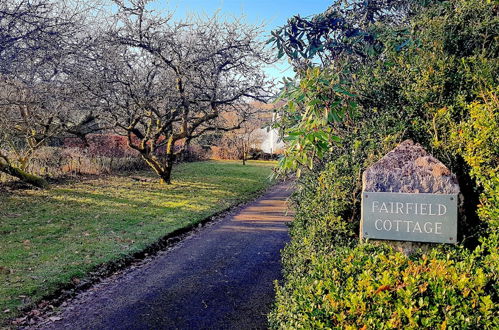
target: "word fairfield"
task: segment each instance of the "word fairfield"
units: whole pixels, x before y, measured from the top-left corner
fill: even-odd
[[[447,212],[447,206],[442,204],[419,203],[413,202],[382,202],[375,200],[372,203],[371,212],[374,213],[399,214],[404,214],[408,215],[412,214],[416,215],[435,216],[444,216]]]

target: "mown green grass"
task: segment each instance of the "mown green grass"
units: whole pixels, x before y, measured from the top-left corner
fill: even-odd
[[[252,197],[270,184],[269,176],[275,163],[267,162],[250,162],[246,167],[238,162],[224,161],[211,161],[177,165],[174,171],[172,186],[161,185],[155,181],[141,183],[131,177],[155,178],[151,173],[107,177],[69,184],[57,185],[46,191],[32,190],[18,191],[14,193],[1,193],[0,200],[0,324],[16,314],[20,308],[33,303],[52,293],[66,283],[82,278],[98,265],[117,260],[141,250],[177,229],[196,223],[213,214]]]

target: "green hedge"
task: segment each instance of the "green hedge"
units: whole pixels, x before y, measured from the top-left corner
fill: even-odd
[[[300,265],[287,274],[285,286],[277,288],[277,306],[271,315],[272,325],[277,328],[298,328],[313,329],[338,327],[356,329],[365,327],[370,328],[443,328],[450,327],[458,329],[498,328],[497,306],[490,291],[497,290],[497,284],[490,275],[492,265],[486,261],[478,250],[470,254],[452,250],[436,249],[427,254],[418,254],[409,258],[383,245],[364,244],[352,247],[346,246],[335,246],[314,251],[307,247],[307,242],[302,242],[299,246],[290,246],[286,251],[287,262]],[[304,260],[298,260],[290,255],[292,251],[303,255]]]
[[[353,222],[345,221],[345,213],[352,199],[348,194],[350,185],[345,180],[333,181],[340,170],[352,168],[346,165],[343,158],[336,161],[330,161],[318,176],[310,175],[302,178],[295,196],[297,215],[291,229],[292,240],[283,251],[283,263],[285,271],[285,280],[283,286],[276,286],[277,296],[275,307],[269,318],[272,328],[314,328],[414,328],[493,329],[499,327],[498,307],[499,259],[497,239],[490,235],[484,236],[482,244],[472,250],[459,246],[435,246],[427,252],[420,252],[408,257],[383,244],[359,244],[354,235]]]
[[[399,27],[375,25],[386,46],[400,44],[402,37],[410,41],[402,50],[387,46],[383,55],[355,68],[349,83],[358,96],[358,110],[344,125],[334,124],[334,134],[341,137],[325,158],[300,177],[294,199],[297,214],[291,229],[292,240],[283,251],[284,283],[276,286],[277,296],[275,306],[269,317],[271,327],[288,329],[303,328],[386,328],[495,329],[499,328],[499,105],[499,20],[495,3],[478,0],[456,0],[452,1],[436,1],[410,20],[402,34]],[[461,245],[436,245],[408,257],[381,243],[360,243],[357,236],[360,217],[361,172],[407,137],[415,140],[447,165],[458,177],[466,203],[466,210],[459,228]]]

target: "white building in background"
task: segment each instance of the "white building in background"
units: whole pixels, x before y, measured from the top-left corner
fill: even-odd
[[[263,142],[261,144],[260,149],[262,149],[265,153],[269,153],[273,154],[277,151],[282,150],[285,146],[283,141],[279,139],[279,135],[277,130],[275,129],[261,129],[261,133],[264,138]]]
[[[251,147],[260,149],[266,153],[273,154],[280,151],[284,149],[285,145],[283,141],[280,139],[278,130],[265,127],[266,128],[257,129],[252,133],[255,138],[255,144]],[[261,110],[260,114],[260,118],[263,119],[266,124],[269,124],[275,120],[276,113],[272,111],[275,108],[276,104],[266,104],[259,102],[255,102],[251,104],[254,107]]]

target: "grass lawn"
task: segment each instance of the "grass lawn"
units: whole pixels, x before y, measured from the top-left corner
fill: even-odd
[[[54,185],[48,191],[31,190],[19,191],[12,193],[0,192],[0,324],[16,314],[20,308],[38,301],[70,281],[77,281],[98,265],[119,259],[139,251],[175,230],[200,221],[209,216],[239,202],[250,199],[270,184],[268,177],[275,162],[250,162],[244,167],[240,162],[222,161],[210,161],[177,165],[174,169],[172,186],[168,186],[153,182],[143,182],[132,179],[130,175],[106,177],[68,184]],[[142,172],[131,175],[136,177],[155,178],[151,173]]]

